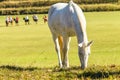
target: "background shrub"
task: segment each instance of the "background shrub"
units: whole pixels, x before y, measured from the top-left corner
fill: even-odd
[[[65,1],[61,0],[63,1],[59,0],[21,0],[23,1],[19,0],[2,0],[0,3],[0,15],[6,15],[21,14],[34,14],[47,13],[50,6],[50,5],[54,4],[58,2],[67,2],[70,0],[63,0]],[[72,0],[75,2],[78,4],[79,4],[83,11],[89,12],[92,11],[116,11],[120,10],[119,1],[120,0]]]

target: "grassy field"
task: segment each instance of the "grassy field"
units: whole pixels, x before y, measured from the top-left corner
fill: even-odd
[[[87,22],[87,31],[89,40],[93,40],[95,42],[94,43],[91,48],[91,56],[90,54],[88,65],[88,69],[84,70],[83,71],[79,69],[80,62],[79,61],[77,51],[77,44],[76,37],[73,37],[70,44],[69,57],[70,64],[70,68],[68,69],[63,70],[56,67],[58,64],[57,57],[56,53],[54,49],[54,45],[52,41],[51,34],[48,28],[47,23],[45,25],[42,20],[43,14],[39,14],[39,20],[38,24],[35,24],[32,20],[32,15],[29,15],[30,19],[30,25],[25,25],[24,21],[21,19],[26,15],[19,15],[20,21],[19,26],[14,25],[16,24],[10,25],[8,26],[10,27],[5,27],[5,16],[0,16],[0,57],[1,55],[0,62],[0,79],[5,80],[17,80],[15,79],[22,80],[36,80],[43,79],[41,80],[57,79],[57,78],[62,80],[67,79],[72,79],[74,80],[79,78],[80,79],[88,79],[88,80],[93,78],[112,79],[120,78],[120,66],[119,68],[120,62],[120,53],[119,55],[120,49],[120,35],[119,37],[120,31],[120,21],[120,12],[87,12],[85,14]]]

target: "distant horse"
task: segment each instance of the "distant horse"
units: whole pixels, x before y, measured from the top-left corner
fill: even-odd
[[[37,25],[38,19],[37,15],[33,15],[33,21],[36,22]]]
[[[7,27],[9,24],[10,22],[12,26],[13,24],[13,18],[8,16],[7,15],[5,22]]]
[[[25,24],[29,24],[29,19],[27,19],[24,17],[23,19],[25,23]]]
[[[18,17],[17,17],[13,19],[15,22],[17,26],[19,22],[19,21]]]
[[[48,20],[48,19],[46,15],[43,17],[43,18],[45,24]]]
[[[11,24],[12,26],[13,24],[13,18],[11,17],[9,17],[9,21]]]
[[[75,4],[72,0],[68,3],[57,3],[51,6],[51,7],[48,14],[48,25],[52,34],[53,39],[55,46],[56,51],[58,56],[59,65],[62,69],[63,68],[69,67],[68,57],[68,53],[69,47],[70,37],[77,35],[75,36],[77,36],[78,48],[78,53],[81,64],[81,68],[83,69],[87,67],[88,57],[90,53],[90,46],[92,42],[93,41],[89,42],[88,41],[86,30],[86,21],[84,15],[82,11],[77,4]]]
[[[9,25],[9,21],[6,20],[5,22],[7,27]]]

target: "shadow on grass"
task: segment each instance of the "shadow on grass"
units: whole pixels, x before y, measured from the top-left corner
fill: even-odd
[[[0,67],[2,69],[6,69],[18,71],[28,71],[26,70],[30,71],[33,71],[39,68],[35,67],[21,67],[8,65],[3,65],[1,66]]]
[[[7,65],[2,65],[1,67],[0,65],[0,69],[6,69],[16,71],[35,71],[35,72],[37,71],[44,74],[45,75],[46,75],[54,79],[56,78],[63,79],[68,79],[66,78],[71,79],[76,79],[74,78],[79,79],[83,79],[83,80],[88,78],[91,79],[102,79],[107,78],[107,79],[111,77],[113,78],[115,77],[120,78],[120,66],[113,65],[111,66],[91,66],[85,69],[86,70],[81,70],[81,68],[77,66],[64,69],[58,68],[60,67],[49,68],[45,68],[29,67],[22,67]]]
[[[70,78],[74,79],[75,78],[84,79],[88,78],[93,79],[98,79],[111,78],[112,77],[113,78],[117,77],[115,78],[120,78],[120,66],[112,65],[108,66],[91,66],[87,68],[84,70],[83,70],[79,67],[73,67],[65,69],[54,69],[53,72],[59,72],[64,73],[64,75],[60,74],[60,75],[56,77],[60,77],[65,76],[66,78]]]
[[[112,65],[108,66],[92,66],[88,68],[84,71],[83,72],[83,73],[78,75],[78,77],[83,77],[81,76],[85,77],[89,77],[93,79],[104,78],[108,78],[112,77],[115,78],[113,77],[120,78],[120,66]]]

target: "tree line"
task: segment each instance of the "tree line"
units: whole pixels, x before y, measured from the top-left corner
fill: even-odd
[[[10,14],[8,15],[17,14],[15,15],[24,14],[34,14],[47,13],[50,6],[50,5],[54,4],[58,2],[69,2],[69,0],[0,0],[1,1],[0,4],[0,15],[5,15]],[[120,0],[72,0],[75,2],[80,5],[84,12],[85,11],[101,11],[99,10],[104,11],[111,11],[120,10],[120,8],[119,4],[115,5],[109,5],[103,4],[105,5],[99,5],[100,2],[101,3],[111,3],[109,4],[115,3],[119,3]],[[94,4],[98,4],[98,5],[94,5]],[[93,5],[91,6],[88,5]]]

